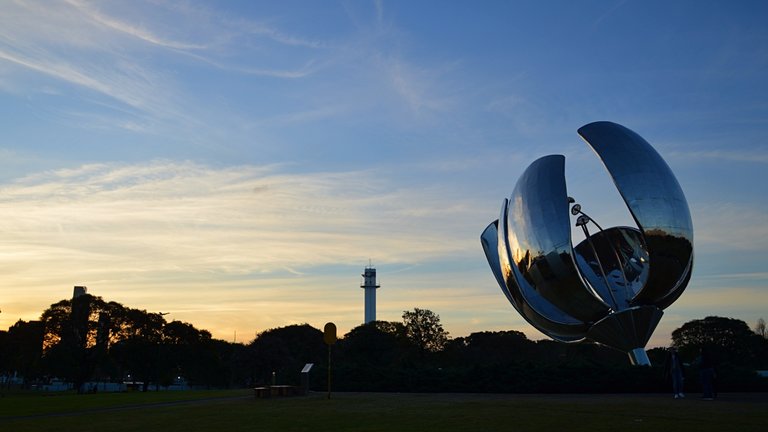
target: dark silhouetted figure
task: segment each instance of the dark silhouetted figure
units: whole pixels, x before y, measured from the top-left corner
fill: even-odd
[[[671,380],[674,397],[676,399],[685,397],[683,390],[684,377],[683,366],[678,353],[675,347],[670,347],[668,351],[664,366],[665,378]]]

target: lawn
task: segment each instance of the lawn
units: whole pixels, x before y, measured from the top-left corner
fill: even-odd
[[[49,396],[31,395],[8,395],[0,400],[0,431],[19,431],[75,430],[80,431],[280,431],[484,431],[641,431],[652,430],[697,431],[768,431],[768,394],[723,394],[717,401],[704,401],[693,398],[674,400],[669,395],[508,395],[460,394],[337,393],[329,401],[323,392],[306,397],[254,399],[248,391],[222,392],[175,392]]]

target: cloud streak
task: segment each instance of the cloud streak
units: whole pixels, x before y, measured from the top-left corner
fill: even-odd
[[[696,230],[696,240],[697,248],[709,252],[724,253],[728,251],[749,251],[753,252],[765,250],[765,242],[757,240],[768,238],[768,226],[758,222],[765,218],[765,212],[759,206],[720,201],[704,203],[700,209],[694,208],[694,226]]]
[[[224,292],[245,284],[256,291],[271,292],[275,288],[264,286],[264,280],[280,280],[282,285],[296,283],[284,300],[296,299],[296,288],[324,267],[362,263],[373,253],[378,263],[408,265],[452,260],[475,250],[476,236],[456,236],[459,226],[478,216],[472,205],[440,205],[447,191],[435,186],[417,190],[399,188],[370,171],[329,173],[289,174],[274,166],[215,169],[195,163],[156,162],[142,165],[95,164],[41,173],[21,178],[0,188],[0,212],[6,216],[0,222],[0,229],[7,235],[0,249],[0,264],[8,284],[23,287],[27,293],[61,291],[69,285],[98,283],[106,288],[143,289],[140,307],[152,305],[151,292],[160,288],[165,296],[185,297],[188,288],[213,283]],[[318,286],[306,301],[323,298],[335,288]],[[435,218],[450,219],[450,223],[432,224]],[[45,306],[37,304],[37,313]]]
[[[319,67],[311,54],[298,52],[293,55],[298,66],[284,66],[294,60],[276,62],[271,52],[257,46],[250,49],[241,49],[254,44],[248,38],[262,38],[286,47],[320,48],[324,44],[295,37],[270,26],[242,19],[234,20],[202,9],[140,3],[118,19],[117,4],[103,3],[96,5],[76,0],[68,0],[43,6],[33,3],[9,3],[0,18],[0,63],[6,65],[0,77],[1,88],[11,92],[28,93],[43,92],[43,88],[54,88],[57,95],[80,101],[84,107],[70,115],[86,126],[91,121],[101,128],[111,119],[116,128],[143,133],[154,129],[145,123],[159,124],[173,122],[187,129],[200,128],[205,122],[193,107],[199,105],[188,86],[193,84],[179,78],[174,70],[182,59],[193,59],[201,68],[212,67],[232,74],[294,80],[310,76]],[[178,38],[162,35],[170,31],[155,14],[175,16],[183,25],[171,27]],[[29,71],[51,79],[54,83],[37,81]],[[142,121],[125,121],[125,115],[147,117]],[[104,106],[110,108],[105,115]]]
[[[668,153],[668,157],[688,161],[695,159],[717,161],[725,161],[742,162],[764,164],[768,163],[768,151],[759,149],[748,151],[737,149],[728,149],[726,150],[711,150],[689,151],[673,151]]]
[[[167,48],[183,50],[199,50],[207,48],[207,45],[192,44],[168,40],[154,33],[150,30],[132,25],[101,13],[87,3],[76,0],[66,0],[66,3],[76,8],[81,12],[94,21],[110,29],[130,35],[139,39],[145,42]]]

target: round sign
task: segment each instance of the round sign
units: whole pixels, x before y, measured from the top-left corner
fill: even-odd
[[[326,344],[330,345],[334,344],[337,340],[337,331],[336,327],[334,323],[328,322],[330,323],[325,324],[324,328],[324,332],[323,339]]]

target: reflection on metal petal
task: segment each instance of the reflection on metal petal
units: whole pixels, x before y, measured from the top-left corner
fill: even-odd
[[[570,224],[564,174],[564,156],[552,155],[535,160],[520,177],[510,199],[510,209],[508,213],[508,240],[513,266],[518,269],[522,277],[530,286],[536,295],[532,293],[525,297],[532,308],[555,320],[562,321],[566,315],[584,322],[595,322],[607,314],[607,305],[592,295],[582,282],[573,258],[570,236]]]
[[[578,130],[579,135],[591,146],[604,163],[635,220],[643,234],[651,262],[649,279],[645,287],[633,300],[633,304],[671,304],[665,300],[669,298],[677,298],[685,286],[682,282],[688,279],[692,268],[693,252],[693,231],[690,213],[682,190],[668,165],[648,142],[634,132],[620,125],[610,122],[596,122],[584,126]]]
[[[506,198],[503,203],[498,225],[497,242],[497,250],[502,277],[504,281],[502,288],[512,298],[511,302],[516,309],[528,322],[548,336],[559,341],[570,342],[581,340],[585,337],[588,326],[582,322],[564,313],[539,295],[527,281],[522,277],[518,268],[510,264],[511,258],[509,243],[506,239],[515,235],[508,230],[508,224],[504,221],[508,221],[509,202]],[[532,307],[530,303],[537,304],[536,308]]]
[[[625,309],[631,306],[631,301],[647,282],[649,270],[649,257],[642,240],[642,234],[636,229],[628,227],[616,227],[600,231],[583,241],[575,247],[576,257],[579,270],[596,293],[615,310]]]
[[[592,147],[605,164],[639,228],[615,227],[604,229],[583,212],[580,204],[574,204],[570,211],[587,238],[574,248],[571,243],[569,205],[576,201],[567,195],[564,173],[564,157],[560,155],[545,156],[533,162],[519,178],[511,196],[503,202],[500,217],[486,228],[481,236],[481,242],[491,269],[504,294],[515,308],[530,324],[554,339],[569,342],[586,338],[627,352],[633,364],[650,364],[643,348],[650,338],[666,307],[679,297],[690,279],[693,259],[693,232],[689,210],[681,189],[670,169],[652,147],[638,135],[623,126],[608,122],[597,122],[582,127],[578,132]],[[592,224],[599,228],[595,234],[588,233]]]
[[[519,310],[514,299],[510,294],[506,286],[502,272],[497,251],[498,249],[498,235],[497,231],[498,223],[498,219],[490,224],[483,232],[481,236],[481,241],[484,252],[493,274],[503,293],[514,307]]]

